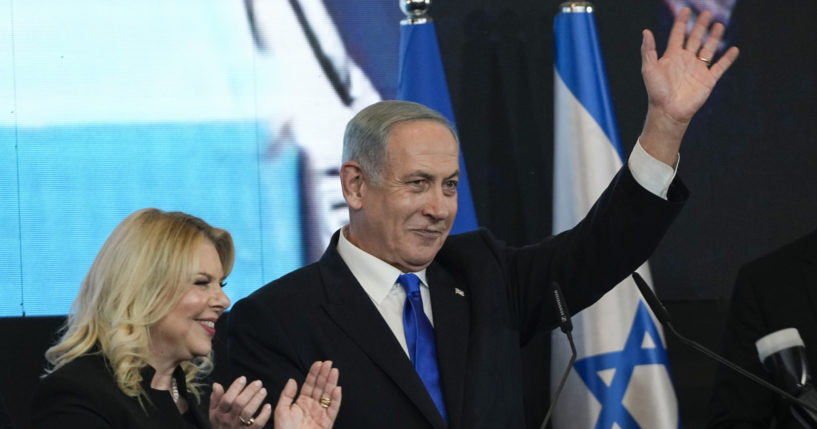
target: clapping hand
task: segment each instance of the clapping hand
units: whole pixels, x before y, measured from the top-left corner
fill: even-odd
[[[313,363],[298,396],[297,383],[292,379],[288,380],[281,394],[274,412],[274,425],[276,429],[331,429],[340,408],[341,398],[341,388],[337,384],[339,376],[339,370],[332,367],[331,361]],[[246,428],[261,428],[265,426],[273,412],[269,404],[262,404],[268,393],[259,380],[247,384],[246,378],[242,376],[236,379],[226,392],[220,384],[214,382],[209,411],[211,424],[214,429],[231,428],[235,429]],[[262,410],[256,415],[260,406]]]
[[[332,427],[339,411],[341,400],[341,388],[337,385],[339,374],[338,369],[332,367],[332,361],[315,362],[312,366],[296,400],[297,384],[292,378],[287,382],[281,394],[274,413],[275,425],[276,429],[328,429]]]
[[[236,379],[226,391],[219,383],[214,383],[210,400],[209,416],[212,428],[216,429],[239,428],[263,428],[271,416],[272,410],[270,404],[264,404],[260,412],[256,417],[256,412],[263,402],[267,395],[267,391],[262,385],[261,381],[256,380],[248,384],[246,378],[242,376]]]

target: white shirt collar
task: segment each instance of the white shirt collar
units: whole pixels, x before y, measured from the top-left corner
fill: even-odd
[[[345,236],[348,228],[348,224],[341,229],[337,247],[338,252],[352,273],[372,300],[378,303],[383,301],[395,283],[399,275],[403,273],[398,269],[386,262],[368,253],[354,245]],[[426,269],[414,273],[419,277],[423,286],[428,287],[426,276]]]

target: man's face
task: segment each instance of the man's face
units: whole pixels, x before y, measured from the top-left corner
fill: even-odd
[[[371,179],[365,179],[361,192],[361,206],[358,212],[360,222],[352,222],[349,239],[365,251],[389,263],[404,272],[419,271],[429,265],[443,244],[453,224],[457,209],[457,186],[459,178],[458,146],[454,137],[447,127],[434,121],[418,120],[400,123],[393,128],[388,141],[385,162],[380,183],[372,183]]]

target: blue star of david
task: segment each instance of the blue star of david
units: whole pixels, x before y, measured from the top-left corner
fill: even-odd
[[[639,301],[638,309],[623,350],[588,357],[576,361],[573,367],[602,406],[600,414],[595,426],[596,429],[611,429],[616,422],[622,429],[640,429],[639,425],[623,404],[623,399],[635,367],[639,365],[657,364],[666,366],[669,373],[668,358],[657,329],[643,301]],[[613,378],[609,386],[599,377],[598,371],[615,369]],[[649,335],[656,346],[652,348],[643,348],[642,343],[645,335]],[[678,428],[682,427],[679,420]]]

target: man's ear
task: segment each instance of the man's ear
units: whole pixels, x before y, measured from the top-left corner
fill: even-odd
[[[341,166],[340,175],[343,194],[346,201],[350,209],[355,210],[359,210],[363,204],[363,194],[365,186],[365,176],[359,163],[355,161],[347,161]]]

